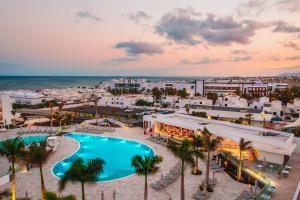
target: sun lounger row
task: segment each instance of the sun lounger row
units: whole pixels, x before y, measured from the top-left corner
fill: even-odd
[[[181,174],[181,172],[182,168],[180,163],[178,163],[173,167],[172,167],[166,176],[162,176],[160,180],[158,180],[155,182],[151,184],[151,187],[156,190],[159,191],[166,188],[167,187],[172,183],[177,180],[177,179]]]
[[[78,132],[82,132],[93,133],[100,134],[104,132],[114,132],[115,130],[114,128],[110,127],[106,127],[90,126],[87,126],[83,127],[79,127],[75,130]]]
[[[38,130],[21,130],[16,133],[19,134],[25,134],[40,133],[51,133],[55,132],[54,128],[51,132],[51,129],[40,129]]]

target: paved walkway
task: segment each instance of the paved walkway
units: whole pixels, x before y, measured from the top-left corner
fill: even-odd
[[[113,190],[117,190],[117,199],[124,200],[139,200],[143,199],[144,185],[144,177],[139,177],[135,175],[119,180],[86,185],[86,199],[89,200],[100,199],[101,190],[105,192],[105,199],[112,199],[112,194]],[[155,150],[157,154],[163,156],[164,160],[161,164],[161,169],[159,173],[153,176],[149,177],[149,184],[160,178],[161,173],[166,174],[169,170],[178,160],[164,147],[158,144],[155,144],[147,140],[143,134],[143,130],[139,128],[119,128],[113,133],[106,134],[106,135],[138,140],[150,145]],[[58,179],[51,174],[51,169],[55,163],[63,159],[73,153],[77,149],[78,145],[76,141],[66,137],[58,137],[60,144],[57,150],[49,159],[47,163],[43,166],[46,186],[47,190],[52,191],[57,191],[58,185]],[[226,173],[217,173],[216,175],[218,182],[214,192],[209,200],[231,200],[236,198],[243,190],[247,190],[248,186],[232,180]],[[26,190],[32,199],[40,199],[40,183],[39,172],[37,168],[35,168],[25,173],[17,173],[17,192],[18,196],[25,196]],[[149,187],[149,200],[168,200],[171,195],[173,200],[179,200],[180,194],[180,178],[165,190],[158,192]],[[188,167],[185,172],[186,176],[185,186],[186,190],[186,199],[188,200],[192,199],[192,195],[196,192],[200,183],[204,178],[205,170],[205,166],[203,162],[200,162],[200,166],[203,171],[203,175],[199,176],[195,176],[190,173],[191,169]],[[81,196],[80,184],[68,184],[65,190],[62,194],[73,194],[80,198]],[[1,188],[0,189],[9,188],[9,184]]]

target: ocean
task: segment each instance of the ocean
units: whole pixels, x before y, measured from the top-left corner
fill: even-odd
[[[84,86],[88,87],[92,87],[100,83],[100,82],[116,78],[125,78],[121,76],[0,76],[0,91],[13,90],[21,90],[19,89],[28,90],[34,90],[50,88],[62,88]],[[154,77],[140,76],[130,77],[133,78],[143,78],[151,81],[170,80],[180,80],[193,81],[197,79],[205,79],[209,77]]]

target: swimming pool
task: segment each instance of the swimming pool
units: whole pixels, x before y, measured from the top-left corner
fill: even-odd
[[[92,135],[71,133],[64,136],[77,140],[80,144],[80,148],[73,154],[69,157],[59,162],[53,167],[52,171],[55,176],[61,178],[71,165],[76,159],[81,158],[85,161],[95,158],[100,158],[105,161],[104,172],[98,176],[97,181],[107,181],[122,178],[130,175],[134,173],[134,169],[131,165],[131,160],[133,156],[137,154],[142,156],[146,155],[148,156],[155,155],[154,151],[148,146],[144,144],[134,141],[119,138],[115,138]]]
[[[48,136],[44,135],[34,135],[32,136],[21,136],[21,137],[23,141],[26,146],[30,145],[35,142],[35,143],[39,143],[45,141],[46,141]],[[5,141],[6,141],[8,140],[5,140],[1,141],[0,140],[0,145]],[[12,139],[7,139],[10,140]]]

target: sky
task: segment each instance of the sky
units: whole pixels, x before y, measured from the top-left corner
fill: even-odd
[[[112,75],[131,76],[253,76],[300,72],[300,0],[162,0],[112,0],[108,1],[98,0],[0,0],[0,75],[75,75],[108,76]]]

